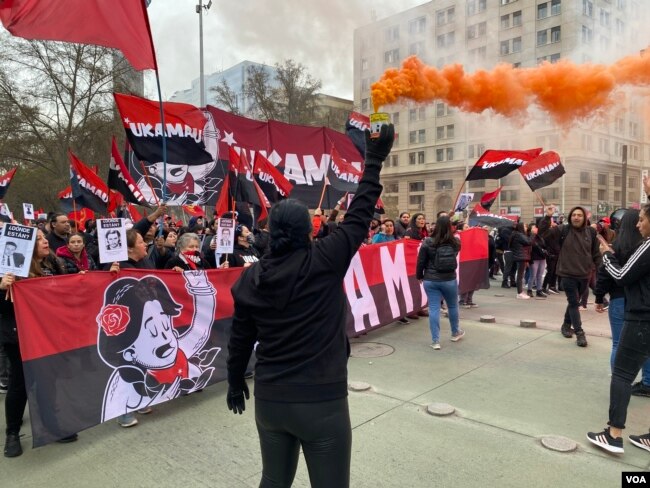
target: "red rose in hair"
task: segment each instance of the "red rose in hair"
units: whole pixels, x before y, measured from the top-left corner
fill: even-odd
[[[122,305],[111,304],[103,307],[97,317],[97,322],[107,336],[115,336],[121,334],[126,328],[130,320],[129,307]]]

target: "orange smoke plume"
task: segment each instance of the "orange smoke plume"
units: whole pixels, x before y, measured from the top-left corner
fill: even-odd
[[[630,85],[643,86],[650,85],[650,53],[626,57],[609,66],[589,63],[578,65],[564,59],[554,64],[546,62],[533,68],[515,68],[509,64],[500,64],[490,71],[479,70],[472,74],[466,74],[461,64],[447,65],[440,70],[426,65],[414,55],[405,59],[400,69],[391,68],[385,71],[380,80],[372,84],[371,94],[375,112],[383,105],[396,103],[401,97],[423,103],[439,100],[467,112],[479,113],[488,109],[508,117],[522,116],[530,104],[535,104],[545,111],[558,123],[564,125],[576,119],[585,118],[606,107],[612,102],[612,93],[619,85]]]

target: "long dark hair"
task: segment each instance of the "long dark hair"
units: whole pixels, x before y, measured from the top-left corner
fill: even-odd
[[[612,246],[617,257],[618,261],[621,266],[626,263],[629,258],[643,241],[643,238],[636,226],[639,218],[639,210],[631,209],[627,209],[620,221],[619,228],[615,239]]]
[[[437,246],[445,244],[451,244],[455,249],[459,249],[459,245],[458,241],[454,235],[450,220],[448,216],[442,216],[437,219],[436,224],[431,236],[433,246]]]

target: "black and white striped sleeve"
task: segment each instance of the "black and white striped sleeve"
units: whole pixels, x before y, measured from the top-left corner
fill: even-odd
[[[645,239],[639,247],[623,266],[620,266],[614,254],[607,252],[603,255],[603,263],[607,271],[618,284],[624,286],[632,284],[647,276],[650,272],[650,239]]]

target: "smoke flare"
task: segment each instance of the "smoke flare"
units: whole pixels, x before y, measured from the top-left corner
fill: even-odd
[[[552,64],[545,62],[538,66],[529,68],[515,68],[509,64],[499,64],[490,71],[480,70],[468,75],[460,64],[447,65],[440,69],[428,66],[415,56],[405,59],[400,69],[392,68],[386,70],[380,79],[371,86],[371,94],[374,108],[377,112],[381,106],[394,103],[403,98],[423,103],[439,100],[467,112],[479,113],[488,109],[507,117],[522,117],[530,105],[535,104],[550,115],[558,124],[565,125],[574,120],[588,117],[612,103],[612,92],[620,85],[650,86],[650,53],[643,52],[638,55],[626,57],[611,65],[589,63],[578,65],[565,59]]]

